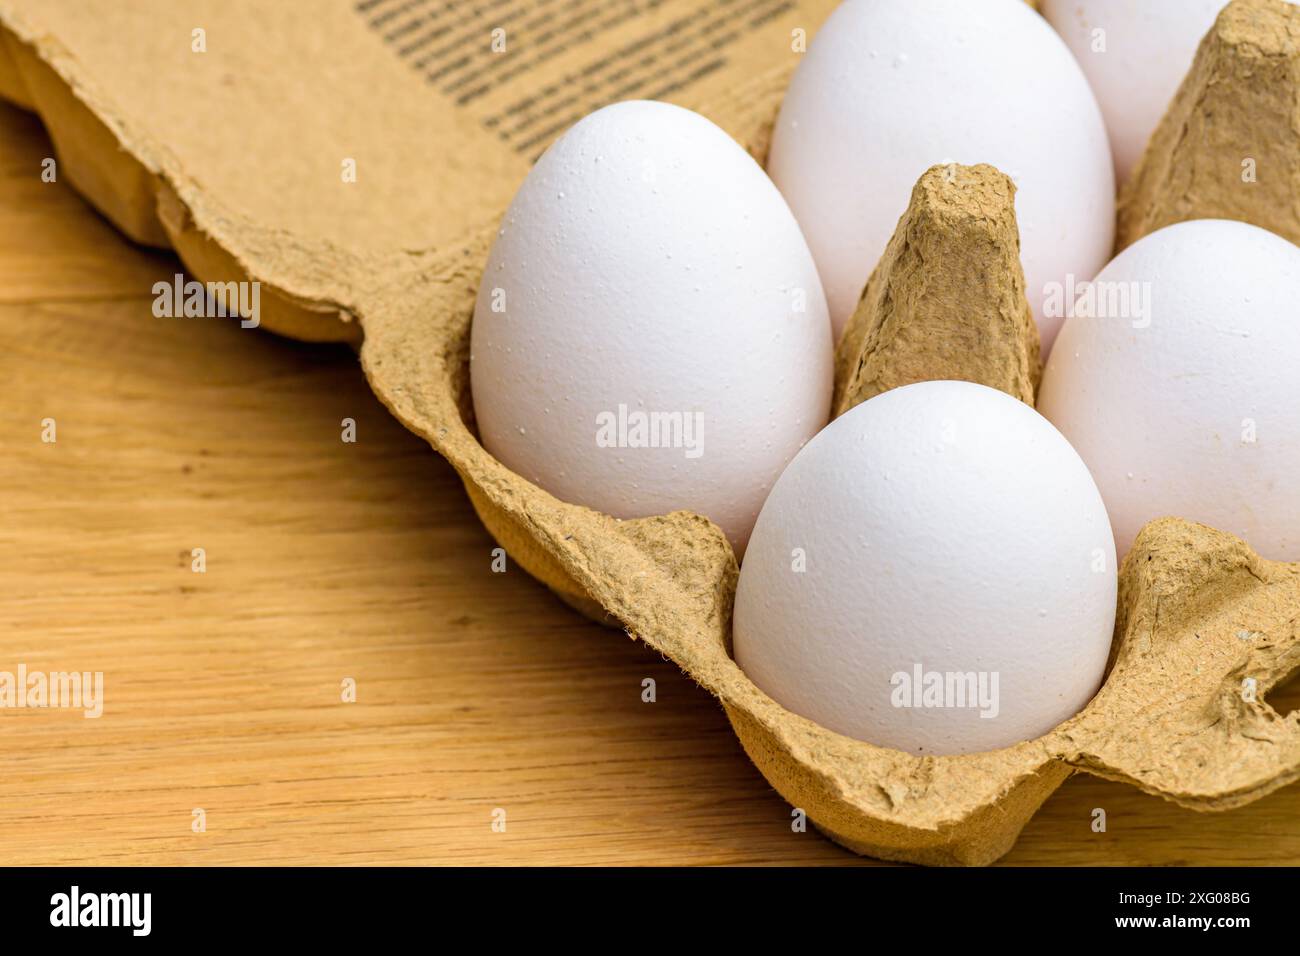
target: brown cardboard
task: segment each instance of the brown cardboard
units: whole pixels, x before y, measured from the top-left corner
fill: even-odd
[[[1041,371],[1039,334],[1026,297],[1014,203],[1015,187],[1011,179],[990,165],[964,166],[954,164],[930,168],[918,181],[906,210],[841,337],[836,353],[834,416],[889,389],[921,381],[939,379],[972,381],[1002,390],[1032,406]]]
[[[1146,527],[1124,564],[1112,670],[1102,690],[1083,712],[1042,738],[986,754],[920,758],[845,738],[781,708],[746,678],[728,654],[737,561],[720,531],[702,516],[685,513],[623,521],[560,501],[505,469],[476,442],[468,393],[468,336],[475,290],[496,219],[527,167],[519,143],[487,134],[499,102],[478,115],[438,97],[344,4],[136,1],[0,0],[8,58],[0,68],[0,90],[32,105],[54,132],[61,166],[92,201],[141,240],[172,242],[198,277],[248,276],[264,283],[276,304],[262,323],[300,337],[360,340],[361,365],[380,400],[455,466],[486,525],[519,564],[587,613],[607,617],[679,664],[722,702],[746,751],[775,787],[837,841],[861,853],[931,864],[986,864],[1004,854],[1040,803],[1076,768],[1126,782],[1194,809],[1225,809],[1257,798],[1300,775],[1300,716],[1280,717],[1262,702],[1265,693],[1300,665],[1300,566],[1262,561],[1229,535],[1169,518]],[[734,40],[727,65],[672,92],[719,123],[757,156],[763,156],[777,106],[794,64],[792,30],[812,32],[829,4],[805,3]],[[649,24],[657,29],[693,5],[679,1],[656,9]],[[188,53],[187,39],[200,19],[206,26],[208,53]],[[1017,271],[1010,264],[994,298],[1014,297]],[[339,181],[339,162],[359,156],[357,182]],[[1006,263],[1008,235],[1002,228],[992,258]]]
[[[1121,195],[1116,248],[1123,249],[1145,235],[1176,222],[1206,218],[1242,220],[1261,226],[1294,242],[1300,242],[1300,8],[1280,0],[1238,0],[1225,8],[1199,47],[1193,65]]]

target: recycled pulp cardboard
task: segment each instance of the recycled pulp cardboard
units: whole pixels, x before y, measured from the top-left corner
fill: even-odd
[[[1121,250],[1148,233],[1176,222],[1203,217],[1248,220],[1294,242],[1300,242],[1300,110],[1296,110],[1300,81],[1300,8],[1286,3],[1234,3],[1225,9],[1201,44],[1191,69],[1121,195],[1117,247]]]
[[[172,0],[0,0],[5,55],[0,58],[0,93],[37,111],[51,130],[62,172],[132,238],[174,248],[199,279],[261,281],[263,325],[305,339],[352,341],[373,389],[392,412],[454,464],[482,520],[518,563],[578,608],[609,619],[674,660],[722,702],[745,749],[774,786],[834,839],[861,853],[931,864],[985,864],[1005,853],[1037,806],[1076,768],[1124,781],[1196,809],[1225,809],[1258,797],[1300,776],[1300,717],[1276,715],[1262,697],[1299,665],[1300,566],[1262,561],[1230,535],[1169,518],[1149,525],[1124,563],[1112,671],[1086,710],[1042,738],[983,755],[920,758],[842,737],[781,708],[745,677],[728,654],[737,561],[719,529],[687,512],[623,521],[559,501],[496,463],[476,441],[468,395],[468,339],[476,286],[497,218],[544,142],[604,100],[657,95],[699,108],[762,159],[780,99],[801,48],[830,7],[829,1],[740,0],[715,6],[675,0],[626,8],[621,20],[599,4],[576,4],[568,21],[492,22],[495,8],[464,22],[426,0],[177,3]],[[1037,371],[1036,342],[1022,320],[1023,281],[1010,255],[1006,196],[989,248],[980,253],[941,233],[922,187],[890,248],[916,243],[1004,264],[1010,274],[988,285],[992,311],[1008,333],[971,360],[970,375],[996,375],[1028,400]],[[958,207],[978,188],[1006,189],[995,170],[954,173]],[[885,350],[875,377],[887,383],[907,349]],[[841,367],[867,367],[870,356],[841,347]],[[884,261],[879,282],[911,282]],[[897,315],[923,334],[929,317]],[[1258,12],[1281,0],[1236,0]],[[1243,681],[1254,681],[1259,695],[1242,695]]]
[[[1014,202],[1015,187],[1010,178],[990,165],[969,167],[952,164],[933,168],[919,179],[906,213],[868,283],[836,349],[835,416],[889,389],[925,380],[969,380],[1001,390],[1033,406],[1041,371],[1039,338],[1026,296]]]

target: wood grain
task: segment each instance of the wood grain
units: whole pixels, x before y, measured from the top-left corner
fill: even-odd
[[[150,285],[177,272],[175,259],[129,246],[63,185],[40,182],[40,161],[52,151],[35,119],[0,107],[0,560],[0,669],[104,671],[106,700],[99,720],[68,710],[0,710],[5,770],[0,776],[0,864],[866,864],[815,833],[792,833],[788,809],[745,758],[717,704],[672,665],[618,633],[587,623],[517,569],[492,573],[491,548],[450,468],[378,406],[347,349],[302,346],[222,320],[153,318]],[[1076,776],[1046,804],[1005,862],[1013,864],[1300,864],[1300,788],[1292,787],[1232,814],[1198,815],[1109,782]],[[1090,830],[1094,807],[1108,811],[1107,833]],[[40,441],[44,418],[56,419],[57,443]],[[206,573],[191,571],[192,548],[206,549]],[[357,421],[357,442],[341,441],[342,419]],[[657,702],[641,702],[643,679],[657,682]],[[357,681],[356,703],[341,701],[344,678]],[[492,830],[493,809],[506,810],[506,832]],[[193,810],[205,811],[206,832],[192,831]],[[1294,684],[1278,706],[1290,710],[1300,699]]]

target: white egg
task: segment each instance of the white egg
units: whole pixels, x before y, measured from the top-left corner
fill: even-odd
[[[922,382],[886,392],[856,407],[830,424],[790,463],[763,508],[743,564],[734,606],[735,661],[758,686],[784,707],[844,735],[922,755],[982,752],[1040,736],[1080,710],[1100,685],[1109,651],[1116,607],[1116,564],[1111,531],[1100,496],[1083,462],[1059,433],[1029,406],[989,387],[963,382]]]
[[[1115,206],[1113,166],[1100,111],[1079,67],[1057,34],[1021,0],[848,0],[827,19],[796,71],[776,124],[767,167],[802,226],[821,274],[837,336],[851,315],[907,204],[915,182],[931,166],[945,162],[993,164],[1012,177],[1018,188],[1016,206],[1029,299],[1042,333],[1044,350],[1049,350],[1062,317],[1044,314],[1045,285],[1096,275],[1112,249]]]
[[[1220,219],[1180,223],[1150,234],[1125,250],[1098,275],[1091,294],[1078,301],[1044,373],[1038,407],[1072,442],[1092,471],[1107,505],[1121,555],[1127,551],[1140,528],[1151,519],[1170,515],[1200,522],[1241,537],[1267,558],[1300,561],[1300,360],[1300,248],[1258,227]]]
[[[1198,46],[1227,0],[1044,0],[1042,12],[1064,39],[1085,72],[1100,105],[1109,134],[1118,179],[1122,184],[1135,168],[1151,136],[1191,66]]]
[[[719,128],[693,112],[663,103],[635,101],[605,107],[580,121],[550,147],[520,187],[501,225],[482,278],[472,326],[471,373],[474,408],[483,444],[507,467],[562,499],[627,519],[689,508],[713,519],[742,550],[765,496],[787,462],[828,420],[833,352],[825,300],[813,260],[789,208],[758,164]]]

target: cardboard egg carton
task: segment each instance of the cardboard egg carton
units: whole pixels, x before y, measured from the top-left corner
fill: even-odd
[[[1230,535],[1169,517],[1148,524],[1122,565],[1115,641],[1105,686],[1081,713],[1043,737],[990,753],[922,758],[840,736],[778,706],[730,658],[731,607],[739,568],[719,528],[689,512],[624,521],[558,500],[496,462],[476,440],[468,385],[469,330],[479,276],[502,209],[528,169],[522,145],[506,156],[483,119],[448,107],[386,47],[374,28],[375,4],[255,4],[234,0],[204,14],[208,51],[184,49],[198,21],[187,5],[155,0],[119,6],[107,0],[0,0],[0,94],[40,114],[57,148],[59,167],[86,197],[136,241],[172,247],[199,280],[262,283],[262,325],[299,339],[351,341],[374,391],[392,413],[455,466],[483,523],[517,563],[569,603],[669,656],[722,703],[745,750],[774,787],[836,841],[862,854],[928,864],[988,864],[1008,851],[1025,823],[1057,786],[1078,769],[1123,782],[1197,810],[1225,810],[1256,799],[1300,776],[1300,713],[1283,719],[1263,699],[1300,665],[1300,565],[1264,561]],[[837,351],[836,412],[888,388],[925,378],[954,377],[983,382],[1031,403],[1040,370],[1037,336],[1025,299],[1011,181],[991,167],[943,166],[923,175]],[[1276,189],[1235,192],[1208,158],[1237,135],[1268,157],[1291,132],[1300,92],[1294,46],[1299,12],[1277,0],[1236,0],[1212,31],[1125,197],[1121,222],[1128,242],[1169,220],[1233,214],[1287,234]],[[789,15],[744,35],[723,72],[686,81],[670,95],[710,117],[761,160],[794,65]],[[309,102],[284,102],[283,89],[302,90],[302,70],[330,53],[342,64],[321,76]],[[214,146],[215,135],[275,146],[239,168],[240,150]],[[449,144],[431,188],[422,177],[433,129]],[[652,35],[680,10],[700,7],[669,2],[636,27]],[[792,16],[812,33],[832,3],[801,3]],[[355,159],[355,195],[335,180],[340,160]],[[85,7],[128,21],[106,32]],[[1264,89],[1251,85],[1262,56],[1270,65]],[[1255,103],[1257,114],[1215,108],[1216,103]],[[454,228],[436,217],[455,201]]]

